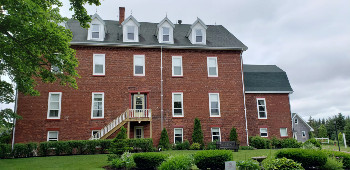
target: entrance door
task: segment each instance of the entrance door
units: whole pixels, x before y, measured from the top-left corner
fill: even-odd
[[[135,126],[134,131],[134,138],[144,138],[144,135],[143,126]]]
[[[133,109],[135,109],[134,112],[134,117],[145,117],[145,95],[143,94],[135,94],[134,97],[133,101],[134,101],[133,105]]]

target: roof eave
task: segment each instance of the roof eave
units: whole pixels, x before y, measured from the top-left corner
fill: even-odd
[[[245,93],[266,93],[264,94],[268,93],[272,93],[276,94],[277,93],[282,93],[291,94],[295,91],[245,91]]]

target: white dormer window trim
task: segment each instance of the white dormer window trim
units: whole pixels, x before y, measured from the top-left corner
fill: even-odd
[[[192,24],[188,33],[187,36],[192,44],[206,45],[206,31],[208,27],[207,27],[201,19],[197,18],[197,20]]]
[[[156,37],[157,35],[158,41],[159,43],[172,44],[174,44],[174,32],[175,26],[166,16],[157,26]]]
[[[168,27],[162,27],[162,32],[163,34],[162,38],[163,42],[169,42],[170,40],[170,28]]]
[[[123,28],[123,42],[139,42],[139,38],[140,26],[139,22],[131,15],[129,17],[124,20],[121,24]]]
[[[88,30],[87,40],[96,41],[104,41],[106,31],[106,27],[105,23],[102,19],[98,14],[94,14],[91,19],[92,19],[90,23],[89,24],[90,26]]]
[[[91,37],[91,39],[99,39],[100,37],[100,25],[98,24],[92,24]],[[96,36],[97,34],[97,38]]]
[[[131,41],[134,41],[135,39],[135,26],[127,26],[127,39]]]
[[[203,33],[202,29],[196,29],[195,34],[196,32],[195,38],[195,42],[198,43],[203,43]]]

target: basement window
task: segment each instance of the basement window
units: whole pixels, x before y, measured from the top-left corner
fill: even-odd
[[[92,139],[100,139],[101,135],[100,137],[100,130],[92,130]]]
[[[260,128],[260,136],[263,137],[268,137],[268,133],[267,128]]]
[[[47,137],[47,141],[58,141],[58,136],[59,132],[57,131],[48,131]]]

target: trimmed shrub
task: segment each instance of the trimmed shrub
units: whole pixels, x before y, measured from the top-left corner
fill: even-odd
[[[297,141],[296,139],[292,138],[286,138],[282,140],[281,143],[281,148],[300,148],[302,145],[302,143]]]
[[[301,165],[301,164],[296,162],[291,159],[283,158],[279,158],[281,159],[267,159],[267,161],[264,161],[263,164],[264,169],[270,170],[271,169],[283,169],[285,170],[304,169]]]
[[[216,145],[216,141],[212,141],[214,142],[209,142],[206,147],[206,150],[216,150],[217,149]]]
[[[277,152],[276,155],[277,158],[281,158],[285,157],[286,158],[291,159],[297,162],[302,163],[302,166],[307,169],[307,168],[312,167],[320,167],[324,165],[326,163],[327,159],[327,155],[321,151],[317,150],[303,149],[284,149]]]
[[[133,158],[136,165],[139,169],[154,169],[160,165],[167,157],[167,156],[161,153],[153,152],[149,153],[137,153],[133,154]]]
[[[39,155],[42,156],[47,156],[49,151],[49,147],[48,142],[43,142],[39,143]]]
[[[119,139],[115,138],[112,142],[109,151],[108,149],[109,153],[117,154],[116,155],[120,156],[125,152],[132,150],[132,147],[129,147],[128,140],[126,139]]]
[[[230,132],[230,141],[236,141],[234,142],[238,143],[238,135],[236,131],[236,128],[233,127]]]
[[[248,160],[242,161],[238,161],[237,164],[237,168],[238,166],[240,170],[259,170],[260,168],[259,163],[257,161],[250,159]]]
[[[341,159],[337,159],[334,157],[329,157],[328,156],[327,161],[321,168],[320,166],[320,169],[327,170],[342,170],[343,168],[343,164]]]
[[[158,169],[161,170],[186,170],[191,169],[193,162],[193,158],[191,156],[187,155],[179,155],[171,157],[162,163]]]
[[[345,169],[350,169],[350,154],[342,152],[337,151],[321,150],[330,157],[334,157],[340,159],[341,159]]]
[[[108,148],[110,148],[110,145],[112,141],[111,139],[105,139],[103,140],[97,140],[99,143],[100,148],[101,146],[100,153],[105,153]]]
[[[274,136],[273,136],[271,140],[271,144],[272,148],[282,148],[282,141],[277,138]]]
[[[120,130],[116,136],[115,139],[127,139],[127,130],[123,125],[120,129]]]
[[[254,150],[255,148],[251,146],[240,146],[239,149],[242,150]]]
[[[12,153],[11,149],[12,149],[10,144],[0,144],[0,157],[1,159],[8,158],[12,157]]]
[[[99,143],[98,144],[97,140],[89,140],[86,142],[87,154],[95,154],[96,152],[96,147],[97,147]]]
[[[139,138],[141,139],[126,139],[127,142],[129,147],[131,147],[132,150],[136,151],[149,152],[154,151],[153,145],[153,141],[152,138],[141,138],[143,139]]]
[[[176,142],[174,146],[175,148],[172,149],[176,150],[188,150],[190,148],[190,144],[188,140],[186,140],[182,143]]]
[[[202,149],[204,146],[204,141],[203,132],[201,126],[200,120],[197,118],[195,118],[194,123],[194,128],[192,136],[192,143],[199,143],[201,146]]]
[[[249,137],[249,142],[250,146],[252,146],[258,149],[270,149],[271,147],[271,141],[269,139],[258,136],[252,136],[254,137]]]
[[[130,152],[126,152],[122,154],[120,158],[117,158],[112,161],[112,167],[119,169],[125,169],[123,168],[128,169],[135,168],[136,166],[136,165],[134,161],[133,157]]]
[[[166,150],[169,149],[170,145],[168,134],[166,128],[164,128],[161,133],[161,135],[159,143],[158,148],[162,148],[162,150]]]
[[[233,156],[232,151],[226,150],[207,150],[205,151],[198,151],[194,156],[194,161],[196,165],[199,169],[205,169],[209,168],[213,170],[214,169],[225,169],[225,161],[229,161],[233,160]]]
[[[199,143],[194,143],[190,146],[190,150],[200,150],[201,146]]]
[[[310,143],[314,145],[316,147],[320,148],[321,150],[321,142],[316,140],[315,138],[310,138],[312,139],[308,139],[305,143],[304,141],[303,145],[306,145]]]
[[[12,153],[15,158],[18,158],[29,157],[33,156],[33,151],[36,150],[37,146],[37,144],[35,143],[28,143],[26,144],[20,143],[14,145],[14,148]]]

